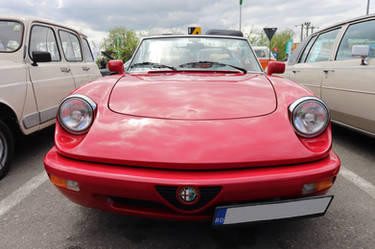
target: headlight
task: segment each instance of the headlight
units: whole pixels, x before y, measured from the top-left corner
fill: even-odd
[[[313,97],[304,97],[297,100],[290,105],[289,110],[290,114],[291,122],[297,134],[303,137],[311,138],[319,135],[323,133],[326,129],[329,123],[330,119],[329,111],[327,107],[323,101],[317,98]]]
[[[69,132],[75,134],[82,134],[88,131],[94,119],[96,107],[96,103],[89,98],[83,95],[77,94],[69,96],[63,100],[59,108],[58,113],[58,119],[63,128]]]

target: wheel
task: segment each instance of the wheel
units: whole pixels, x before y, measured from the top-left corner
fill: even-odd
[[[13,157],[14,149],[14,139],[12,134],[10,130],[6,124],[1,120],[0,121],[0,179],[2,179],[6,174],[9,168],[11,161]]]

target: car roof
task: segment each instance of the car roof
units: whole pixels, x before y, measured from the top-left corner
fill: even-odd
[[[337,23],[336,24],[327,26],[314,33],[312,34],[314,34],[326,31],[338,26],[340,26],[353,22],[363,20],[375,18],[375,14],[368,14],[370,15],[366,15],[353,18]]]
[[[41,23],[49,24],[63,28],[73,31],[78,34],[84,37],[86,37],[87,36],[79,32],[73,28],[60,24],[50,20],[37,17],[33,16],[23,15],[2,15],[4,14],[0,15],[0,20],[10,20],[19,21],[25,24],[29,24],[29,25],[36,22]]]

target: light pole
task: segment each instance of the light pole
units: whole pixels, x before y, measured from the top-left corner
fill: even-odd
[[[240,0],[240,7],[239,20],[240,18],[239,23],[239,31],[241,31],[241,27],[242,17],[242,6],[243,0]]]
[[[367,8],[366,15],[370,15],[369,14],[370,0],[367,0]]]
[[[306,30],[306,37],[308,37],[309,33],[309,28],[311,24],[311,22],[306,22],[304,23]]]

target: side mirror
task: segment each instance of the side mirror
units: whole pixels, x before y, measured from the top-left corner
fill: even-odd
[[[107,65],[109,70],[112,72],[114,72],[120,74],[124,74],[124,66],[122,61],[120,60],[110,60]]]
[[[41,51],[32,51],[32,58],[33,62],[32,64],[33,66],[37,66],[37,63],[40,62],[50,62],[52,61],[51,54],[49,52]]]
[[[357,57],[357,56],[361,57],[361,65],[367,65],[367,57],[369,56],[370,46],[368,45],[353,45],[352,50],[352,55],[353,57]]]
[[[268,64],[267,75],[277,74],[281,74],[285,72],[285,64],[281,62],[273,61]]]

